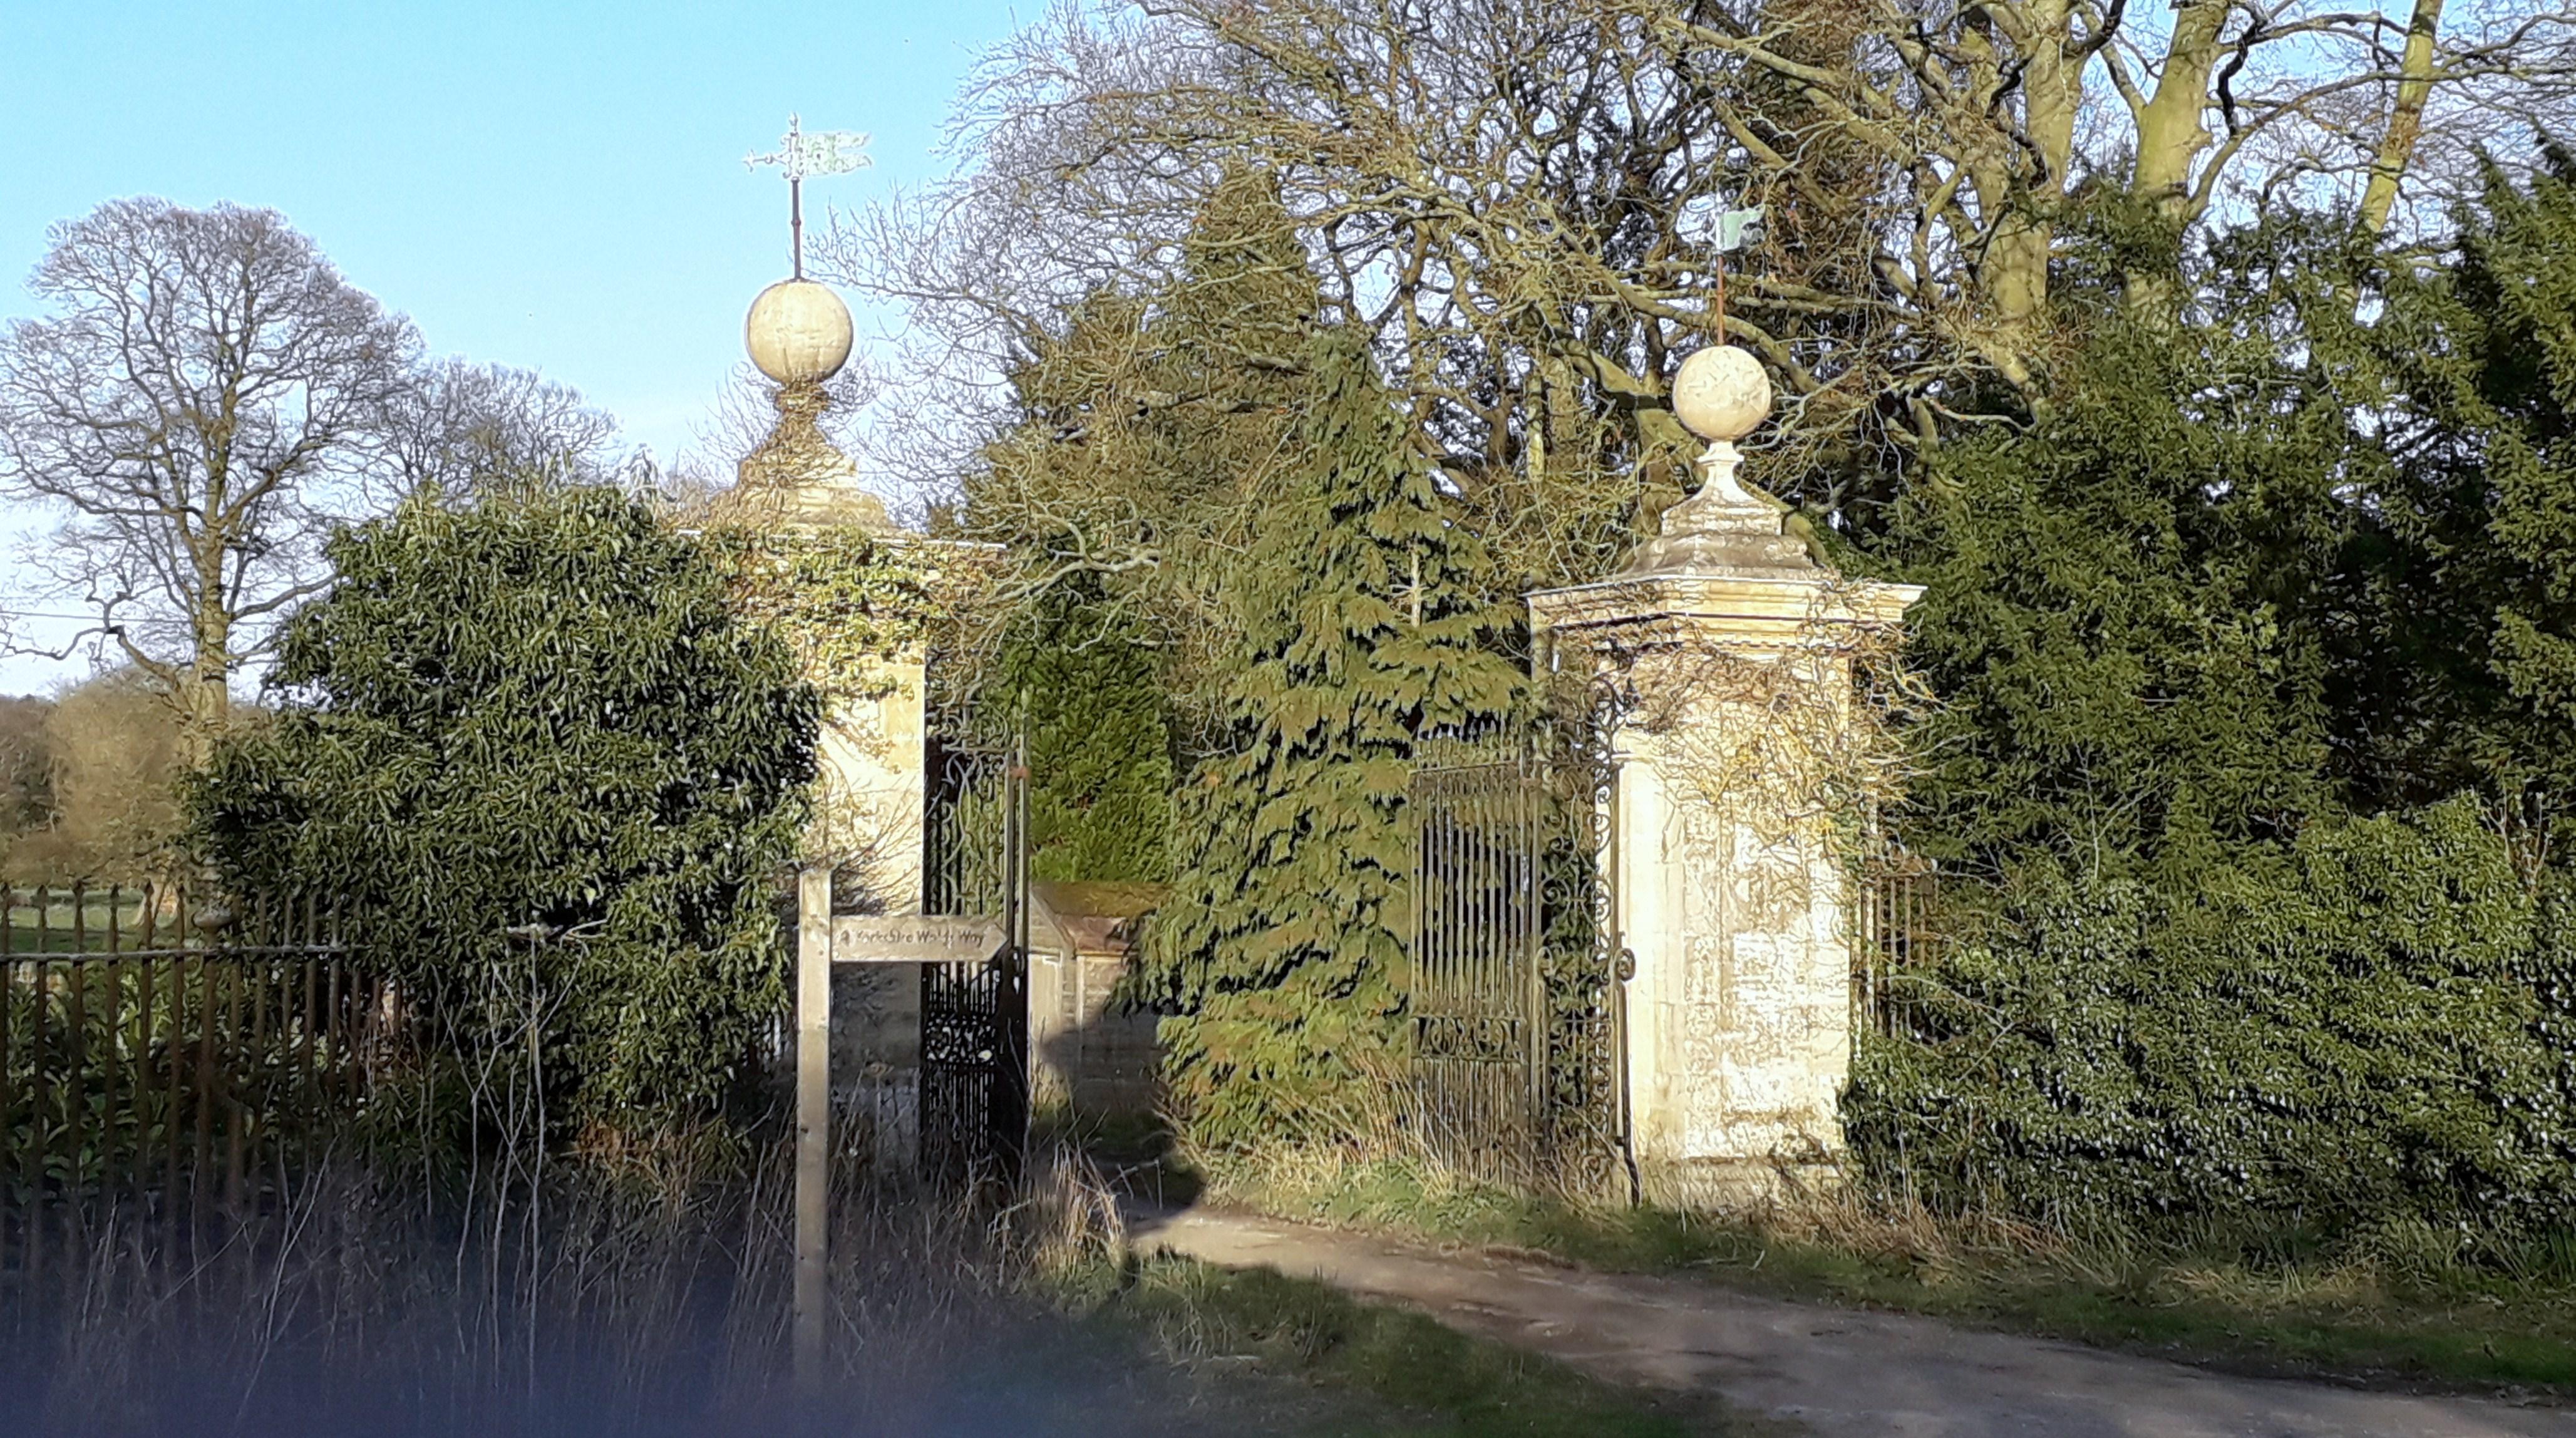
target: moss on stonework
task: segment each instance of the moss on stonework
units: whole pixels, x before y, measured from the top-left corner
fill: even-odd
[[[708,530],[703,536],[742,615],[776,633],[798,656],[810,681],[834,700],[873,700],[891,693],[895,683],[889,664],[920,661],[932,619],[958,607],[957,558],[916,543],[852,529],[778,529],[728,526]]]

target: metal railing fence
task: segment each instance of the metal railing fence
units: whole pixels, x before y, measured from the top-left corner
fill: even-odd
[[[1856,1025],[1889,1038],[1918,1036],[1909,975],[1932,962],[1939,942],[1935,919],[1939,872],[1930,861],[1891,845],[1861,866],[1853,910],[1853,1011]]]
[[[45,1241],[47,1211],[105,1204],[174,1225],[215,1211],[238,1213],[282,1186],[295,1163],[322,1143],[363,1098],[366,1059],[383,1027],[387,991],[358,961],[335,906],[314,895],[284,897],[233,907],[196,901],[184,885],[73,885],[0,888],[0,1204],[0,1250],[33,1267]]]

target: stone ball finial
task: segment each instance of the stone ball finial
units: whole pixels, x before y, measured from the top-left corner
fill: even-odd
[[[831,378],[847,362],[854,336],[851,315],[843,303],[827,286],[799,279],[779,282],[762,291],[752,304],[746,320],[745,338],[750,357],[763,374],[781,384],[815,383]]]
[[[1683,360],[1672,386],[1673,410],[1682,423],[1702,439],[1728,444],[1749,434],[1771,411],[1774,395],[1766,371],[1752,354],[1730,344],[1698,349]]]

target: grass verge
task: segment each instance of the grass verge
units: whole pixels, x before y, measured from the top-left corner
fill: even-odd
[[[2576,1279],[2555,1260],[2503,1265],[2471,1262],[2462,1236],[2403,1226],[2364,1236],[2327,1255],[2275,1240],[2179,1239],[2153,1242],[2133,1234],[2071,1235],[2008,1220],[1950,1218],[1843,1197],[1816,1198],[1757,1218],[1727,1219],[1531,1198],[1466,1181],[1423,1163],[1343,1165],[1289,1157],[1252,1167],[1215,1169],[1206,1176],[1208,1199],[1303,1222],[1359,1228],[1472,1247],[1536,1251],[1606,1271],[1688,1273],[1767,1295],[1904,1311],[2261,1374],[2324,1377],[2373,1385],[2576,1397]]]

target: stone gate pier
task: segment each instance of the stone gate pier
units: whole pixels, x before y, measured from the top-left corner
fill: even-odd
[[[830,403],[826,386],[851,355],[854,328],[845,305],[823,284],[792,278],[762,290],[745,320],[745,346],[757,370],[772,383],[777,420],[762,442],[739,462],[736,485],[710,499],[696,520],[733,564],[737,606],[790,645],[824,702],[816,748],[817,778],[799,860],[832,873],[827,897],[840,913],[919,914],[925,898],[926,691],[920,590],[962,549],[901,530],[821,427]],[[799,1026],[820,1033],[810,1052],[829,1050],[829,1086],[836,1107],[854,1118],[845,1130],[904,1164],[917,1143],[922,994],[917,968],[851,965],[808,976],[820,991],[799,994]]]
[[[1852,1003],[1851,891],[1844,848],[1850,780],[1870,764],[1869,736],[1855,714],[1854,658],[1865,646],[1888,643],[1920,587],[1852,581],[1821,565],[1784,526],[1783,510],[1740,485],[1735,444],[1769,412],[1770,388],[1758,361],[1721,346],[1692,354],[1675,383],[1675,411],[1708,444],[1698,492],[1670,509],[1624,570],[1598,582],[1529,596],[1543,664],[1615,687],[1623,711],[1614,741],[1613,838],[1605,854],[1617,941],[1634,957],[1625,992],[1625,1110],[1640,1186],[1649,1202],[1727,1208],[1763,1200],[1790,1174],[1829,1180],[1842,1148],[1838,1103],[1850,1070]]]

